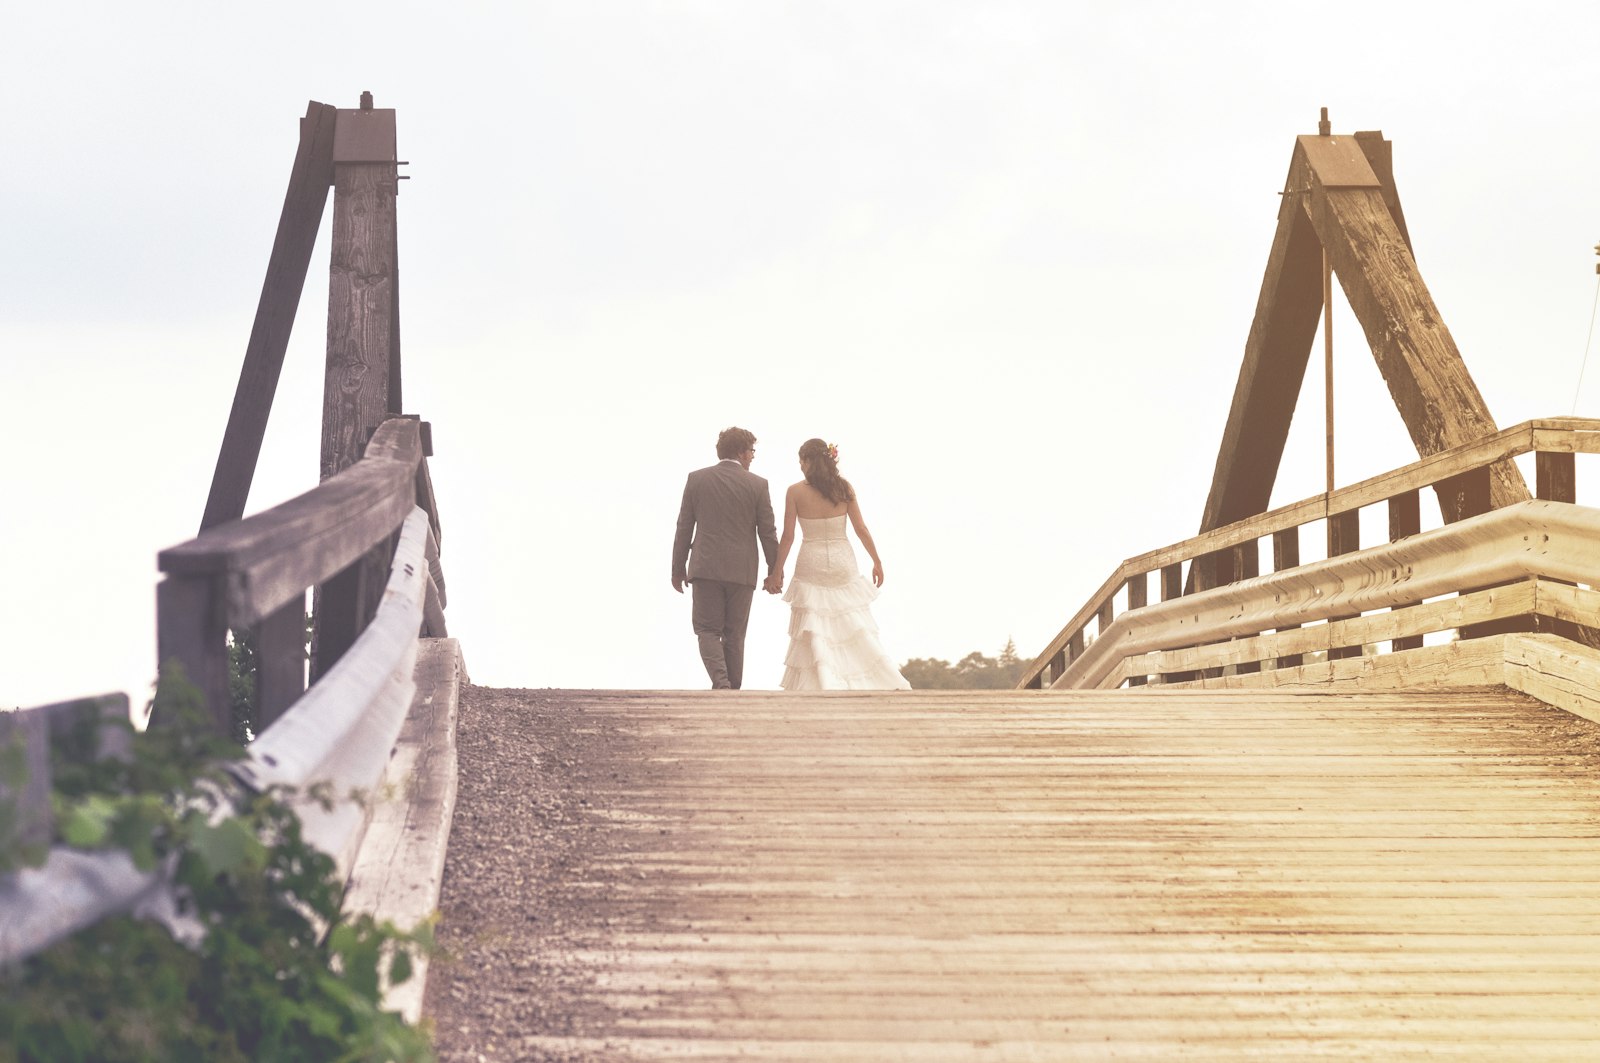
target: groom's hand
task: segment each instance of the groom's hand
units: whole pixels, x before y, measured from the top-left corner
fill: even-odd
[[[782,574],[769,574],[762,585],[768,594],[777,594],[782,592]]]
[[[674,589],[680,594],[684,592],[684,586],[689,580],[675,577],[671,581]]]

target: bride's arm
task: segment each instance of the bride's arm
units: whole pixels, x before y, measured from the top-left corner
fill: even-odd
[[[796,485],[791,485],[786,492],[785,499],[784,528],[778,544],[778,551],[769,576],[763,587],[771,593],[776,593],[782,590],[785,565],[795,538],[796,516],[795,495]]]
[[[875,586],[882,587],[884,580],[883,567],[872,536],[865,523],[857,499],[852,499],[848,505],[848,513],[851,524],[873,563],[872,576]]]

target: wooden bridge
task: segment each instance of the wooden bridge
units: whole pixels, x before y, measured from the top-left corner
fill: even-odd
[[[410,922],[438,906],[446,956],[392,998],[396,1007],[432,1018],[442,1059],[1001,1060],[1321,1058],[1600,1059],[1600,733],[1600,512],[1578,504],[1579,456],[1600,452],[1600,421],[1561,417],[1497,429],[1416,269],[1382,135],[1321,133],[1296,140],[1268,266],[1199,535],[1120,564],[1007,692],[721,693],[491,690],[472,686],[446,625],[441,529],[428,468],[431,426],[401,412],[393,115],[365,104],[357,111],[311,104],[200,536],[161,553],[160,655],[183,663],[226,728],[229,632],[255,634],[260,695],[242,786],[331,781],[344,797],[330,809],[306,805],[308,836],[336,855],[351,883],[346,906]],[[1357,484],[1326,492],[1268,510],[1288,423],[1337,274],[1417,448],[1419,460]],[[335,190],[322,484],[300,498],[246,518],[244,501],[328,188]],[[45,868],[0,880],[0,959],[15,959],[168,888],[160,873],[58,847]],[[302,642],[308,589],[318,625],[309,677]],[[50,711],[11,725],[41,749]]]

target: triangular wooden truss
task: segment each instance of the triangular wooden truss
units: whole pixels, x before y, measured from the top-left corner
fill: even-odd
[[[1425,457],[1495,432],[1496,426],[1417,268],[1393,179],[1391,143],[1379,131],[1336,136],[1326,132],[1297,138],[1280,206],[1278,223],[1200,530],[1206,532],[1266,511],[1322,310],[1322,253],[1323,247],[1420,456]],[[1492,506],[1498,507],[1530,497],[1517,467],[1506,461],[1494,468],[1490,488]],[[1441,491],[1440,502],[1446,522],[1460,518],[1459,500]]]

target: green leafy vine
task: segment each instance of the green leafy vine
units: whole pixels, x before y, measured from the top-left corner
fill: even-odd
[[[174,668],[163,668],[153,715],[164,723],[134,736],[128,758],[94,759],[99,724],[89,718],[52,751],[56,843],[90,849],[122,847],[142,870],[170,861],[182,908],[206,929],[192,947],[175,939],[161,923],[125,916],[109,918],[0,974],[0,1063],[162,1061],[229,1063],[252,1061],[420,1061],[434,1058],[426,1026],[413,1026],[381,1006],[384,981],[398,985],[411,977],[415,959],[432,951],[432,924],[406,931],[371,917],[341,913],[343,887],[330,857],[303,841],[299,820],[281,790],[239,799],[220,765],[243,754],[239,746],[210,734],[198,691]]]

